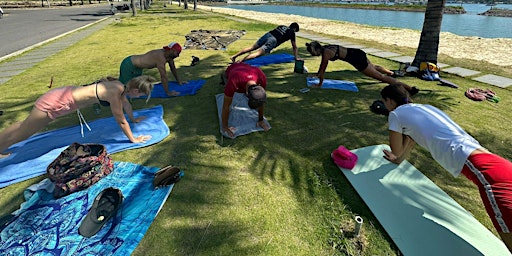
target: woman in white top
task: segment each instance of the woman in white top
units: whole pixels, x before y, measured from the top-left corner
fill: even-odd
[[[384,150],[384,157],[391,162],[399,164],[408,156],[415,143],[428,150],[437,162],[455,177],[461,173],[477,185],[487,212],[506,246],[512,251],[512,163],[508,160],[491,153],[480,145],[478,141],[468,134],[445,113],[437,108],[429,105],[411,103],[408,92],[401,85],[388,85],[380,92],[386,108],[390,111],[388,118],[389,128],[389,143],[392,151]]]

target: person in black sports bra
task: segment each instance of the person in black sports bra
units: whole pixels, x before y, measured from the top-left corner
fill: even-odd
[[[111,104],[107,101],[101,100],[98,95],[98,85],[99,81],[95,83],[96,94],[96,98],[98,99],[100,105],[102,106],[109,107],[110,105]]]
[[[391,77],[394,73],[394,72],[381,66],[372,64],[367,57],[365,52],[359,49],[352,48],[348,48],[338,45],[328,45],[322,46],[317,40],[310,43],[306,43],[307,51],[313,56],[322,56],[320,67],[316,75],[319,79],[319,83],[316,87],[321,87],[324,79],[324,75],[329,61],[341,60],[349,63],[353,66],[360,72],[368,76],[389,84],[398,84],[404,87],[409,92],[411,96],[416,94],[420,91],[416,87],[412,87]]]
[[[144,117],[134,117],[131,104],[128,101],[127,96],[132,97],[139,97],[144,95],[148,95],[148,101],[155,79],[149,76],[140,76],[132,79],[125,85],[118,80],[113,78],[102,79],[95,83],[83,86],[65,86],[54,88],[38,98],[34,105],[34,107],[27,118],[23,121],[15,123],[0,132],[0,159],[9,156],[9,152],[5,152],[11,145],[24,140],[42,129],[48,124],[57,118],[71,113],[75,111],[81,116],[79,109],[88,107],[98,102],[104,106],[109,106],[113,116],[129,141],[133,143],[143,143],[151,139],[151,135],[134,135],[126,118],[125,112],[131,122],[137,123],[144,119]]]
[[[251,46],[245,48],[241,50],[230,58],[233,63],[237,62],[236,58],[241,55],[251,52],[257,49],[257,51],[246,56],[242,60],[238,62],[243,62],[269,53],[275,48],[290,39],[293,50],[295,60],[301,60],[298,56],[298,51],[296,43],[295,33],[299,31],[299,26],[296,22],[292,22],[289,26],[281,25],[263,35],[256,43]]]

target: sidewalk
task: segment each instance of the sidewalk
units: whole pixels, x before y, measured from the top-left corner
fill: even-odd
[[[47,58],[58,53],[85,38],[93,33],[102,29],[113,21],[114,17],[108,17],[98,21],[53,38],[6,56],[0,58],[0,81],[0,85],[5,83],[15,76],[20,74],[30,68]],[[31,50],[33,50],[30,53],[19,57],[15,57]],[[7,62],[2,60],[10,58]]]
[[[498,87],[505,88],[512,86],[512,79],[505,77],[489,74],[483,74],[479,71],[472,70],[459,67],[450,67],[449,65],[441,63],[437,63],[440,68],[442,72],[453,74],[463,77],[467,77],[473,80]],[[304,32],[298,32],[297,36],[329,44],[335,44],[342,45],[345,47],[356,48],[364,50],[368,54],[379,57],[403,63],[406,62],[412,62],[415,58],[412,56],[404,56],[398,53],[384,51],[379,49],[372,48],[368,48],[364,46],[360,45],[356,45],[349,43],[309,34]]]
[[[112,22],[115,17],[109,17],[77,29],[55,38],[46,41],[34,46],[29,47],[23,50],[7,56],[1,57],[0,61],[9,57],[13,58],[8,61],[0,62],[0,86],[8,81],[13,77],[23,72],[48,57],[54,55],[88,36],[89,35],[103,28],[107,25]],[[459,67],[452,67],[446,64],[440,63],[436,63],[442,68],[442,72],[453,74],[490,85],[505,88],[512,86],[512,79],[505,77],[489,74],[483,74],[479,71],[472,70]],[[399,53],[389,52],[378,49],[366,47],[362,45],[355,45],[351,43],[332,39],[310,34],[303,32],[298,32],[297,36],[325,43],[342,45],[346,47],[357,48],[364,50],[367,54],[399,62],[413,62],[414,56],[404,56]],[[240,18],[235,18],[230,16],[222,15],[226,18],[235,20],[239,22],[250,22]],[[24,53],[35,48],[30,54],[19,57],[14,56]],[[37,48],[35,47],[42,45],[42,47]]]
[[[337,44],[345,47],[356,48],[364,50],[367,54],[403,63],[408,62],[413,62],[415,56],[405,56],[399,53],[389,52],[382,50],[368,47],[361,45],[356,45],[349,42],[344,42],[337,40],[307,33],[308,32],[297,32],[297,36],[329,44]],[[490,85],[505,88],[512,86],[512,79],[506,77],[489,74],[483,74],[479,71],[472,70],[459,67],[452,67],[447,64],[441,63],[436,64],[442,69],[441,72],[452,74],[467,78]],[[218,14],[233,20],[246,23],[251,21],[236,17],[234,17],[217,13]]]

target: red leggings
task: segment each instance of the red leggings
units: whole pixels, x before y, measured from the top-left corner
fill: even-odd
[[[512,229],[512,163],[506,159],[494,154],[481,153],[469,156],[462,170],[462,174],[475,183],[478,187],[479,191],[487,212],[491,219],[493,224],[498,231],[504,233],[510,233]]]

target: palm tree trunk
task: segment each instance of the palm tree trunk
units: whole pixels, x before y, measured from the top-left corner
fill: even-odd
[[[443,11],[446,1],[447,0],[429,0],[426,8],[424,21],[419,44],[413,63],[410,65],[414,66],[419,67],[420,63],[426,61],[438,64],[437,61],[439,43],[441,28]]]

